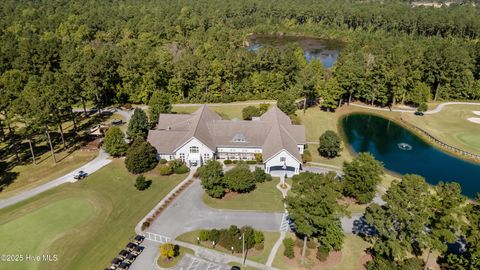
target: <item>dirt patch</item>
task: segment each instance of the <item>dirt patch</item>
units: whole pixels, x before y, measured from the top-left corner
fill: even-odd
[[[371,255],[370,254],[367,254],[363,255],[360,259],[360,264],[359,269],[364,270],[366,269],[365,265],[367,265],[365,264],[373,259]]]
[[[223,198],[223,200],[231,200],[237,197],[238,195],[238,193],[236,192],[228,192],[228,194],[227,192]]]

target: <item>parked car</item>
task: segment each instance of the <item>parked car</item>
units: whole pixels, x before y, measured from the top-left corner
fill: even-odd
[[[145,237],[141,235],[137,235],[134,239],[134,241],[137,245],[141,243],[142,243],[145,238]]]
[[[119,252],[119,258],[124,259],[130,254],[130,252],[126,250],[123,250]]]
[[[143,250],[145,248],[142,246],[137,246],[137,248],[136,246],[132,252],[134,254],[138,256]]]
[[[117,269],[118,270],[125,270],[129,269],[130,265],[130,264],[126,262],[122,262]]]
[[[79,171],[78,173],[74,175],[74,179],[79,180],[83,179],[88,176],[88,173],[87,173],[83,171]]]
[[[137,244],[135,243],[129,242],[126,246],[126,250],[130,251],[130,252],[136,248],[137,246]]]
[[[231,270],[240,270],[242,269],[238,266],[233,266],[232,265]]]
[[[415,111],[414,115],[419,116],[424,116],[424,113],[420,111]]]

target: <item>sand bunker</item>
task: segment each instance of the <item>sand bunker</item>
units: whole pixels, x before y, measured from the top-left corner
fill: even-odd
[[[470,117],[472,118],[468,118],[467,120],[474,123],[480,124],[480,118],[476,117]]]
[[[480,116],[480,111],[472,111],[473,113]]]

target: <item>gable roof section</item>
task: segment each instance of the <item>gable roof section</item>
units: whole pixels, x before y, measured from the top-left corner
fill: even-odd
[[[298,125],[292,125],[290,118],[275,106],[273,106],[256,121],[240,121],[224,120],[216,113],[209,109],[206,105],[202,105],[199,109],[192,114],[188,115],[184,114],[160,114],[159,122],[155,130],[149,130],[148,139],[159,153],[173,153],[182,146],[193,138],[196,138],[212,150],[214,150],[218,147],[255,147],[262,148],[263,157],[266,161],[282,150],[286,150],[288,152],[299,161],[301,160],[297,145],[306,143],[305,134],[305,127]],[[245,137],[244,141],[233,140],[237,136]]]

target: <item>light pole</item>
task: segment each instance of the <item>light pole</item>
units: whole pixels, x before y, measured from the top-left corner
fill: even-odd
[[[245,245],[245,239],[244,232],[242,232],[242,236],[238,238],[241,239],[242,239],[242,265],[245,266],[246,264],[245,265],[246,260]]]
[[[197,245],[201,244],[200,243],[200,239],[201,238],[197,237]]]

